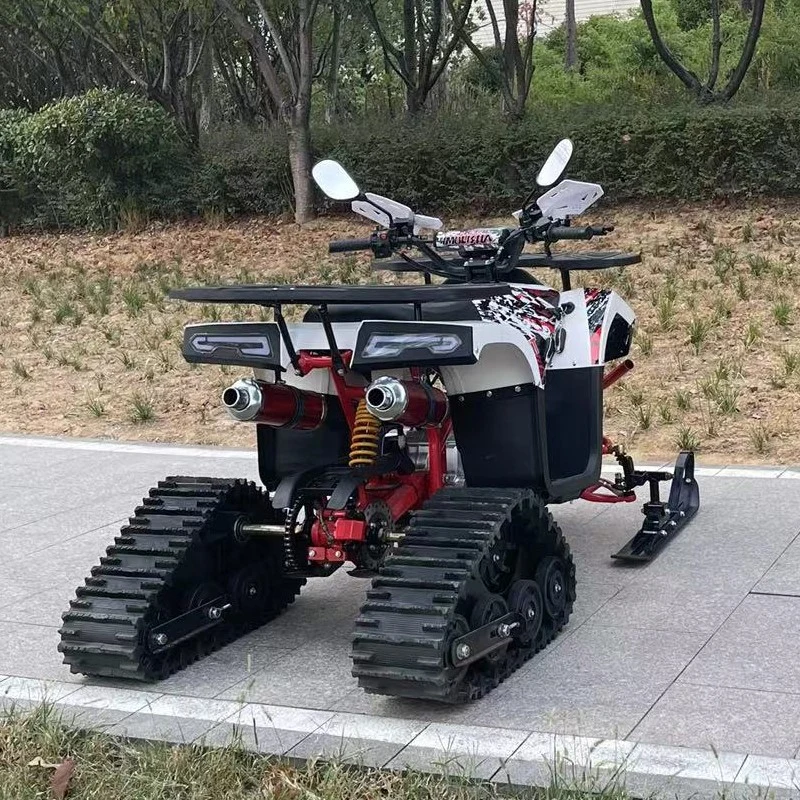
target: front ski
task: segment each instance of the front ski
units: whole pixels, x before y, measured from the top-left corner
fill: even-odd
[[[675,469],[671,476],[667,473],[645,473],[650,486],[650,501],[644,504],[643,511],[645,518],[643,526],[635,536],[612,557],[617,560],[634,563],[648,562],[654,559],[666,545],[694,517],[699,507],[699,488],[694,476],[694,454],[689,451],[682,451],[676,461]],[[668,501],[664,502],[660,499],[658,483],[672,478],[671,488]]]

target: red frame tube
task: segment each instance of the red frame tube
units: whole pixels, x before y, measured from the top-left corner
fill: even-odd
[[[618,503],[628,503],[636,501],[636,495],[632,493],[624,495],[619,495],[602,493],[598,490],[604,488],[602,484],[594,484],[596,485],[584,489],[580,496],[584,500],[591,502],[611,504]]]
[[[358,508],[362,510],[373,500],[380,499],[387,503],[393,519],[398,519],[418,507],[436,491],[443,487],[446,468],[446,444],[452,428],[451,420],[448,416],[440,426],[426,428],[429,450],[429,466],[427,472],[415,472],[409,475],[386,475],[370,478],[358,491]],[[315,369],[325,369],[329,370],[344,415],[351,432],[355,423],[355,413],[359,402],[364,398],[366,385],[349,385],[345,375],[336,371],[330,355],[318,355],[302,350],[298,354],[298,369],[303,376]],[[316,522],[311,540],[317,539],[312,546],[318,551],[315,560],[330,557],[329,548],[320,548],[324,544]],[[352,357],[352,351],[342,351],[343,362],[348,366]],[[329,530],[335,531],[336,519],[334,515],[328,518]],[[345,527],[350,537],[356,532]],[[341,548],[342,542],[336,541],[336,548]]]
[[[630,359],[626,359],[612,369],[603,376],[603,390],[607,389],[615,383],[634,368],[634,362]]]

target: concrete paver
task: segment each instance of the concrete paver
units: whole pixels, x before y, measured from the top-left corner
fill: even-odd
[[[685,682],[679,682],[671,685],[632,733],[638,740],[653,743],[705,748],[714,747],[719,750],[745,753],[763,751],[792,758],[800,747],[800,695],[723,687],[697,685]]]
[[[432,766],[436,772],[453,775],[462,775],[479,780],[489,780],[499,771],[529,735],[526,730],[501,729],[482,727],[469,728],[439,723],[432,723],[408,743],[399,754],[386,765],[390,768],[428,768]]]
[[[458,765],[473,775],[520,783],[541,782],[559,762],[587,780],[613,781],[623,769],[628,788],[708,792],[725,783],[788,787],[800,772],[796,758],[800,744],[800,523],[795,512],[800,493],[795,471],[703,468],[701,514],[652,564],[634,569],[612,562],[608,556],[632,535],[641,519],[638,503],[611,508],[576,502],[552,509],[575,553],[579,585],[575,613],[565,633],[494,692],[471,706],[454,708],[366,695],[350,676],[349,637],[367,583],[342,574],[310,582],[294,605],[276,621],[157,685],[139,685],[72,676],[57,652],[59,619],[74,591],[150,486],[168,474],[217,474],[256,478],[255,458],[239,451],[0,437],[0,634],[0,704],[32,704],[46,697],[76,721],[124,735],[223,744],[234,738],[253,749],[296,756],[335,755],[368,764],[451,769]]]
[[[769,594],[780,594],[800,597],[800,540],[795,540],[779,557],[756,585],[754,591]]]
[[[348,713],[338,713],[291,749],[287,755],[297,758],[326,757],[370,767],[382,767],[402,752],[430,723],[423,721],[398,720],[381,717]]]
[[[797,693],[800,681],[800,598],[762,595],[750,595],[721,627],[703,650],[682,674],[681,679],[691,683],[790,693]]]

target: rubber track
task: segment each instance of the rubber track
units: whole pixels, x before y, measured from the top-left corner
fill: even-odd
[[[407,534],[389,557],[367,593],[353,636],[353,673],[366,692],[455,703],[471,701],[490,691],[554,638],[569,619],[575,597],[575,570],[569,547],[542,501],[530,490],[465,488],[447,487],[436,494],[412,518]],[[516,578],[533,578],[537,562],[546,555],[558,555],[567,566],[567,604],[560,620],[547,620],[539,636],[526,647],[515,641],[497,660],[485,659],[461,670],[451,667],[448,650],[457,633],[455,620],[460,616],[468,618],[469,604],[482,588],[480,567],[484,559],[491,558],[490,547],[504,538],[520,545]]]
[[[282,578],[282,546],[279,540],[264,548],[254,544],[262,566],[272,576],[270,597],[256,613],[226,613],[225,621],[162,653],[151,654],[147,645],[149,629],[174,615],[174,598],[192,593],[191,581],[198,571],[190,566],[207,555],[209,538],[231,551],[236,547],[230,522],[218,514],[230,511],[245,513],[270,508],[268,498],[254,483],[242,480],[198,477],[170,477],[158,484],[138,508],[80,588],[64,614],[59,649],[73,673],[139,680],[161,679],[272,618],[294,600],[305,580]],[[231,527],[230,540],[219,543],[219,526]],[[216,582],[225,590],[224,576],[216,575]]]

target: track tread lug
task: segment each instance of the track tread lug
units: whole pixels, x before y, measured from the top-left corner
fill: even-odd
[[[183,609],[169,611],[165,604],[175,603],[173,582],[186,581],[187,574],[199,579],[200,572],[191,572],[191,563],[218,563],[203,556],[205,531],[210,531],[215,545],[222,541],[215,525],[217,511],[249,511],[260,504],[266,513],[273,513],[266,494],[249,480],[175,476],[159,482],[149,493],[100,558],[62,615],[60,651],[73,673],[147,681],[163,677],[275,617],[294,600],[305,580],[284,578],[277,583],[268,602],[257,612],[240,612],[238,616],[203,631],[187,641],[157,653],[149,653],[148,632],[166,614],[182,613]],[[283,561],[283,548],[254,550],[263,561],[265,572],[275,579],[276,571],[268,559]],[[243,555],[230,561],[229,569],[238,569],[249,560]],[[231,529],[229,551],[233,554],[235,546]],[[223,573],[217,582],[224,584],[228,580]]]

